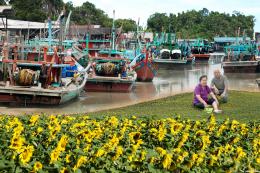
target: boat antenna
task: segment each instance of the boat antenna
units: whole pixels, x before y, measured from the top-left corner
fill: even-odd
[[[168,38],[168,42],[170,51],[172,51],[172,39],[171,30],[171,26],[169,23],[169,29]]]
[[[113,18],[112,31],[112,50],[115,50],[115,10],[113,10]]]
[[[52,38],[52,22],[50,17],[48,17],[48,41],[49,51],[51,51],[50,48],[51,50]]]
[[[66,21],[66,24],[64,34],[65,38],[66,37],[69,29],[70,21],[71,16],[72,12],[73,11],[70,11],[68,17]]]
[[[139,36],[139,26],[140,18],[138,18],[137,29],[137,38],[139,49],[141,49],[141,42]]]

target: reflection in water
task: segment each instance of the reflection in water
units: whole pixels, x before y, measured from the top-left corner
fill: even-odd
[[[222,57],[215,56],[209,60],[209,63],[204,63],[196,64],[190,67],[169,69],[166,70],[160,69],[157,76],[152,83],[136,83],[134,91],[130,93],[101,93],[93,92],[83,93],[81,97],[73,102],[68,104],[53,107],[49,106],[39,106],[39,105],[32,107],[14,107],[0,106],[0,112],[7,114],[26,114],[39,113],[43,112],[47,114],[54,114],[65,113],[67,114],[88,112],[114,108],[124,106],[158,98],[164,97],[172,95],[183,92],[188,92],[192,91],[198,82],[201,75],[206,74],[209,78],[209,82],[213,75],[213,71],[216,69],[221,69],[222,71],[220,62]],[[260,91],[255,81],[255,79],[260,77],[260,74],[226,74],[229,80],[230,89],[241,90]]]

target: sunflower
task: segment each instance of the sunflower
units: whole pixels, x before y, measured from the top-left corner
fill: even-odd
[[[39,115],[35,115],[31,116],[31,117],[29,121],[30,121],[30,126],[34,126],[38,119],[39,119]]]
[[[17,151],[18,152],[22,152],[22,147],[24,143],[25,139],[23,137],[15,136],[11,139],[11,143],[10,148]]]
[[[123,150],[124,151],[122,146],[118,146],[116,150],[115,156],[111,159],[116,160],[123,154]]]
[[[105,152],[103,149],[99,149],[96,154],[95,156],[97,157],[101,157],[102,156],[106,153]]]
[[[167,151],[160,147],[157,147],[156,150],[160,155],[160,156],[164,156],[167,152]]]
[[[56,149],[55,149],[51,152],[50,159],[51,157],[50,164],[54,163],[58,160],[60,153],[60,151]]]
[[[42,165],[41,163],[37,161],[37,162],[34,163],[33,170],[37,172],[37,171],[41,170],[43,166]]]
[[[87,160],[85,156],[80,156],[79,159],[78,159],[76,164],[73,169],[75,171],[83,165],[81,164],[84,164]]]
[[[65,148],[68,141],[68,136],[64,135],[63,135],[58,143],[57,150],[61,151],[65,151]]]
[[[162,163],[163,164],[163,168],[168,169],[170,168],[172,160],[172,155],[170,154],[166,154],[164,157],[164,159]]]
[[[66,163],[70,163],[70,159],[71,155],[70,154],[66,154]]]
[[[27,164],[30,160],[32,156],[34,151],[34,147],[32,146],[29,146],[25,147],[23,151],[19,156],[20,160],[23,165]]]
[[[60,173],[69,173],[69,170],[67,168],[63,167],[60,171]]]

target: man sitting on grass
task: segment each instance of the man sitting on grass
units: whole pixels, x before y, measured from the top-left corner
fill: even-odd
[[[200,82],[196,87],[194,91],[194,96],[193,105],[198,108],[202,109],[206,108],[213,105],[214,113],[221,113],[222,111],[223,110],[219,110],[218,105],[219,107],[219,103],[216,97],[212,91],[207,84],[207,79],[208,79],[206,75],[202,75],[199,80]],[[211,96],[210,100],[209,97],[209,96]]]
[[[225,103],[227,103],[228,97],[228,81],[226,77],[227,76],[222,75],[220,71],[220,69],[219,71],[218,69],[214,71],[214,77],[211,82],[211,86],[212,90],[216,96],[219,96],[219,101]]]

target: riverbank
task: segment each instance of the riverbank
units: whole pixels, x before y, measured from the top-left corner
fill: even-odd
[[[129,106],[116,109],[111,109],[109,110],[90,113],[88,115],[96,117],[117,115],[118,116],[135,116],[148,117],[157,119],[160,118],[176,116],[180,116],[183,118],[188,118],[194,120],[200,120],[208,117],[210,115],[204,111],[197,109],[192,106],[193,93],[185,93],[169,97],[137,104]],[[217,120],[223,120],[227,118],[234,119],[245,122],[251,121],[255,121],[259,120],[260,114],[260,92],[233,91],[230,92],[229,102],[220,106],[224,113],[216,115]]]

